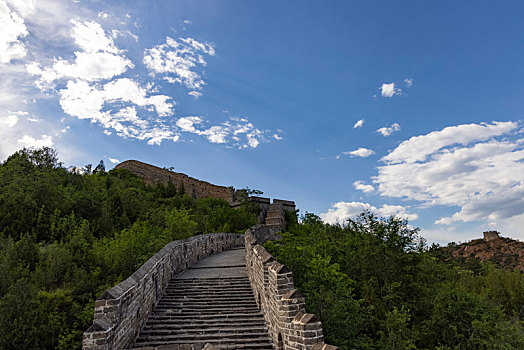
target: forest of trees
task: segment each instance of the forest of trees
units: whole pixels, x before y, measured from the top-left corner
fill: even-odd
[[[82,334],[92,323],[94,300],[104,291],[126,278],[169,241],[212,232],[243,232],[256,222],[256,211],[247,204],[239,210],[232,210],[225,200],[211,198],[195,200],[171,183],[166,186],[147,186],[142,179],[125,170],[113,170],[106,172],[102,162],[97,167],[68,170],[63,167],[52,148],[20,150],[0,165],[0,338],[0,349],[80,349]],[[524,349],[524,277],[520,271],[508,271],[473,260],[455,259],[437,246],[428,247],[405,221],[395,218],[381,219],[364,212],[360,217],[340,225],[325,224],[315,214],[307,214],[290,225],[280,241],[266,243],[266,248],[281,262],[293,271],[296,287],[305,294],[307,309],[321,318],[327,342],[346,349]]]
[[[266,243],[266,247],[277,259],[292,270],[296,287],[305,294],[307,311],[318,315],[322,321],[326,342],[347,349],[524,349],[524,277],[521,271],[509,271],[474,260],[456,259],[435,244],[429,248],[417,234],[418,230],[410,228],[406,221],[396,218],[380,219],[369,213],[364,213],[340,226],[326,224],[313,214],[306,214],[299,224],[291,226],[280,241]]]
[[[102,162],[92,170],[90,166],[67,171],[59,162],[55,150],[45,148],[21,150],[9,157],[0,167],[0,349],[81,349],[82,334],[92,323],[94,300],[103,292],[126,278],[170,241],[211,232],[243,232],[256,222],[256,213],[247,205],[239,210],[231,209],[227,201],[211,198],[195,200],[171,183],[166,186],[146,186],[143,180],[126,170],[114,170],[106,172]]]

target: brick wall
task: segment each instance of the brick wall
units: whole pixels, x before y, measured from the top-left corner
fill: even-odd
[[[132,343],[162,294],[163,290],[171,278],[205,256],[228,249],[245,245],[243,234],[223,233],[210,234],[196,236],[183,240],[170,242],[127,279],[105,292],[95,301],[94,320],[92,326],[83,334],[83,350],[99,350],[122,349]]]
[[[148,164],[134,160],[129,160],[115,166],[115,169],[126,169],[142,177],[147,184],[153,184],[160,183],[167,185],[170,181],[176,186],[177,191],[183,183],[185,193],[194,197],[195,198],[208,198],[206,197],[221,198],[227,200],[231,205],[235,200],[235,190],[231,187],[220,186],[216,185],[190,177],[185,174],[175,172]]]
[[[245,234],[246,260],[246,266],[254,294],[259,307],[264,314],[267,326],[274,345],[277,350],[334,350],[338,348],[323,343],[322,323],[314,314],[307,314],[305,307],[305,297],[294,286],[292,272],[285,266],[277,262],[261,244],[268,236],[268,228],[263,225],[257,225],[247,230]]]

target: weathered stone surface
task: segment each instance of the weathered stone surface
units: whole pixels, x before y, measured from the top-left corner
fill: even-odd
[[[247,230],[245,234],[246,267],[257,304],[262,311],[272,340],[277,349],[290,350],[302,350],[319,349],[334,350],[338,348],[323,343],[322,324],[315,315],[306,313],[304,296],[294,287],[292,272],[285,266],[279,263],[260,245],[260,241],[264,241],[271,235],[275,236],[275,231],[263,225],[258,225]]]
[[[182,173],[178,173],[167,169],[161,168],[145,163],[134,160],[129,160],[116,165],[114,169],[126,169],[143,178],[147,184],[161,184],[166,185],[170,182],[179,190],[183,185],[185,193],[197,199],[210,197],[224,199],[234,208],[241,205],[242,200],[246,198],[247,194],[245,190],[236,190],[232,187],[221,186],[212,184],[208,182],[199,180]],[[274,199],[272,204],[271,199],[265,197],[249,196],[248,200],[258,205],[261,210],[257,221],[261,224],[265,224],[276,232],[282,231],[285,227],[285,220],[284,211],[295,211],[295,205],[294,201]]]
[[[130,277],[102,294],[95,303],[94,318],[94,324],[84,333],[83,342],[83,349],[123,349],[133,342],[151,311],[158,302],[167,284],[174,274],[178,274],[200,259],[216,252],[228,249],[242,247],[244,243],[244,238],[242,234],[222,233],[195,236],[184,240],[172,242],[156,254]]]
[[[166,288],[162,297],[142,329],[133,348],[148,346],[173,345],[186,343],[196,347],[199,344],[209,343],[208,348],[214,345],[216,349],[272,349],[271,341],[262,315],[255,302],[245,266],[245,249],[230,249],[204,258],[171,280]]]
[[[115,166],[115,169],[126,169],[138,175],[144,179],[146,183],[151,184],[160,183],[167,185],[170,181],[179,189],[183,183],[184,187],[184,192],[196,198],[208,198],[206,197],[220,198],[224,199],[231,203],[235,202],[235,190],[231,187],[219,186],[190,177],[185,174],[175,172],[148,164],[134,160],[129,160]]]

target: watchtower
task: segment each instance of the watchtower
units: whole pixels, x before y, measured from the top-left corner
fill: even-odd
[[[484,240],[486,241],[490,241],[495,240],[500,238],[499,236],[499,232],[497,231],[485,231],[484,233],[483,231]]]

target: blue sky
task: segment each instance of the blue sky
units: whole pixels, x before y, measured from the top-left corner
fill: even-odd
[[[266,196],[295,200],[302,212],[314,212],[329,222],[343,221],[367,208],[385,217],[394,214],[407,218],[431,242],[463,241],[481,236],[482,231],[494,229],[507,236],[524,240],[524,201],[523,68],[524,46],[521,2],[471,1],[422,2],[418,1],[132,1],[0,0],[0,159],[25,146],[52,146],[67,166],[79,166],[104,160],[108,168],[123,160],[136,159],[219,184],[260,189]]]

